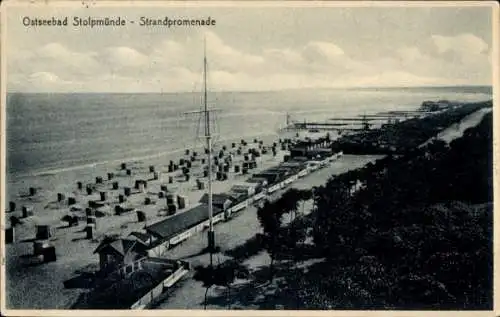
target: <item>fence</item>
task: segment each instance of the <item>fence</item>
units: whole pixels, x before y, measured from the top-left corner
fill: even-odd
[[[164,291],[169,288],[173,285],[188,272],[184,266],[180,266],[177,270],[162,281],[137,301],[129,308],[134,309],[143,309],[145,308],[161,296]]]

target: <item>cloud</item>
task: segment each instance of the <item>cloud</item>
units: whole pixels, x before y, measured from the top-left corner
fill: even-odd
[[[207,41],[207,53],[209,61],[209,82],[212,90],[273,90],[307,87],[400,86],[470,84],[491,84],[491,48],[484,40],[472,34],[461,34],[454,36],[432,35],[426,40],[411,46],[394,47],[386,56],[367,60],[357,60],[335,42],[313,41],[292,47],[269,47],[254,49],[251,54],[228,44],[214,32],[201,32],[181,40],[167,39],[148,49],[133,47],[133,43],[107,47],[94,51],[77,51],[55,41],[33,50],[19,50],[8,52],[8,89],[19,91],[81,91],[112,92],[135,91],[140,92],[181,91],[191,91],[201,83],[203,40]]]
[[[478,37],[472,34],[463,34],[451,37],[449,37],[438,35],[432,35],[431,37],[432,41],[436,48],[439,54],[443,54],[449,52],[455,52],[461,55],[468,56],[475,56],[483,54],[488,53],[489,46],[485,41]]]
[[[148,62],[148,57],[145,55],[132,48],[124,46],[118,47],[112,47],[106,48],[101,56],[104,62],[109,63],[112,67],[116,69],[125,68],[135,68],[144,67]]]

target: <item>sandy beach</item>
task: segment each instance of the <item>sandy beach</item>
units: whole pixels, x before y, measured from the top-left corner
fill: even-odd
[[[8,189],[12,201],[16,202],[16,211],[6,213],[6,224],[11,216],[19,217],[23,224],[15,227],[15,242],[6,246],[7,270],[7,306],[18,308],[68,308],[79,295],[81,289],[64,289],[63,282],[72,277],[81,270],[94,270],[98,265],[98,255],[93,253],[103,235],[116,234],[126,237],[130,232],[140,230],[145,226],[165,218],[165,214],[159,215],[159,211],[167,206],[165,199],[157,198],[162,185],[167,185],[168,190],[187,197],[188,205],[182,212],[196,205],[206,190],[197,190],[196,179],[204,181],[201,158],[206,157],[198,147],[198,157],[192,163],[190,180],[186,182],[181,169],[168,174],[168,164],[171,159],[177,164],[180,158],[189,159],[184,148],[170,154],[126,163],[132,175],[127,175],[126,171],[121,169],[120,162],[114,162],[89,168],[69,170],[58,173],[28,177]],[[96,233],[93,240],[86,239],[84,229],[86,220],[79,220],[78,226],[69,227],[60,219],[66,215],[77,215],[81,219],[85,219],[85,209],[90,201],[100,201],[100,191],[106,192],[106,199],[101,209],[107,216],[97,218]],[[57,261],[40,265],[33,256],[33,241],[35,237],[37,225],[50,225],[55,231],[50,243],[56,247]],[[136,212],[130,212],[119,215],[114,215],[114,208],[119,202],[119,195],[124,193],[124,187],[131,187],[133,193],[122,206],[143,211],[146,215],[146,222],[138,222]],[[241,144],[241,139],[217,141],[214,147],[214,154],[219,153],[223,146],[227,146],[226,155],[233,154],[233,165],[241,165],[244,155],[237,155],[236,150]],[[235,174],[232,167],[226,181],[213,181],[213,193],[227,192],[234,184],[246,180],[250,175]],[[287,152],[281,151],[279,144],[277,154],[274,158],[271,151],[257,159],[257,168],[249,172],[254,173],[280,163]],[[251,148],[258,148],[259,144],[254,142],[255,137],[269,149],[273,142],[279,142],[276,134],[246,138],[247,146],[242,146],[242,153],[246,153]],[[134,182],[139,179],[148,180],[147,189],[143,192],[134,189]],[[26,206],[33,206],[33,216],[22,218],[21,207]],[[156,172],[160,172],[159,180],[153,180],[153,174],[148,167],[153,165]],[[27,195],[29,187],[36,187],[37,193],[32,198]],[[95,190],[89,196],[85,189],[86,184],[91,184]],[[74,197],[77,203],[70,206],[67,201],[67,197]],[[107,172],[114,173],[114,179],[107,181]],[[58,202],[58,193],[62,193],[65,197],[64,201]],[[78,190],[76,181],[83,182],[83,190]],[[98,176],[103,178],[102,184],[95,184]],[[146,197],[150,198],[153,203],[145,206]],[[118,182],[118,189],[113,189],[112,182]],[[170,176],[175,180],[172,184],[167,183]],[[236,143],[236,147],[232,148],[232,142]],[[47,299],[47,292],[52,295]]]

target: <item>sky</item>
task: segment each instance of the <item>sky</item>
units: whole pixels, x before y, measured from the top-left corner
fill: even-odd
[[[203,41],[207,42],[208,76],[208,89],[223,91],[256,91],[304,88],[434,86],[465,85],[492,85],[492,7],[277,7],[128,7],[114,8],[52,7],[42,6],[37,8],[23,7],[9,7],[6,13],[7,90],[21,92],[166,92],[197,91],[201,90],[203,63]],[[120,17],[137,22],[123,27],[26,27],[21,23],[24,16],[34,18],[69,17],[70,25],[73,17]],[[142,27],[137,24],[141,16],[157,19],[166,17],[213,18],[217,25],[210,27]]]

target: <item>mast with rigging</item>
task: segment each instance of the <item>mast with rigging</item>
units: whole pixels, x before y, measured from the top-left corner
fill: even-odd
[[[208,183],[207,189],[208,193],[208,206],[209,228],[207,237],[208,239],[208,250],[210,254],[210,265],[213,266],[213,254],[215,251],[215,235],[213,223],[213,204],[212,181],[212,144],[213,136],[211,130],[210,113],[216,111],[216,109],[208,109],[207,73],[206,40],[204,42],[203,74],[203,110],[190,112],[190,114],[196,113],[203,114],[204,118],[204,127],[205,125],[204,137],[206,141],[208,171],[207,175]]]

